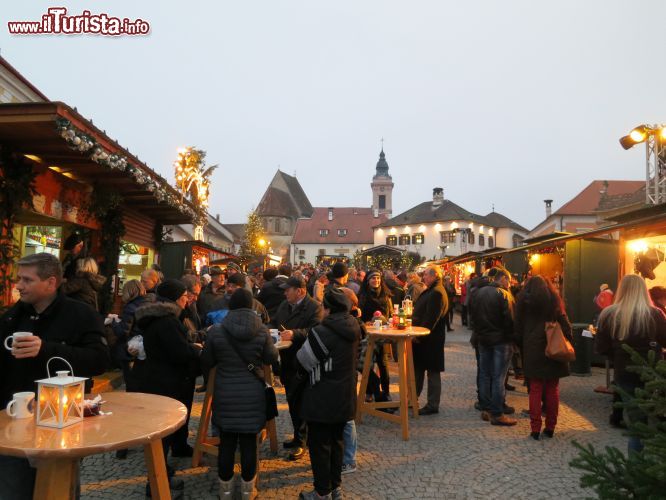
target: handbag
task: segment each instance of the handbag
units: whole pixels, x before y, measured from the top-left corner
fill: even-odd
[[[566,338],[563,333],[559,322],[545,322],[545,331],[547,342],[545,353],[546,357],[560,362],[573,362],[576,358],[575,350],[571,344]]]
[[[254,375],[265,385],[264,389],[265,395],[265,413],[267,421],[274,419],[278,416],[277,402],[275,392],[273,387],[265,382],[264,378],[260,372],[260,369],[252,363],[249,363],[240,352],[232,338],[228,333],[226,329],[221,329],[225,332],[228,342],[237,355],[246,366],[248,370]],[[267,340],[271,338],[269,336]]]

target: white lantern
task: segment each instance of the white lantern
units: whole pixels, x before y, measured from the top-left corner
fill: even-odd
[[[413,313],[413,303],[410,296],[408,294],[402,302],[402,308],[404,312],[407,317],[411,317]]]
[[[71,366],[65,359],[54,357],[47,361],[47,374],[49,378],[37,380],[38,387],[37,408],[37,425],[49,427],[63,428],[83,420],[84,381],[88,379],[81,377],[75,377]],[[50,376],[48,365],[54,358],[66,363],[70,368],[72,376],[69,371],[57,371],[55,377]]]

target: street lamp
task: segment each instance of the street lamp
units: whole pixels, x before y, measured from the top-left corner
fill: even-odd
[[[628,135],[622,137],[619,141],[622,147],[627,150],[636,145],[645,142],[646,146],[646,204],[658,204],[666,202],[666,126],[662,125],[650,125],[642,124],[632,129]]]

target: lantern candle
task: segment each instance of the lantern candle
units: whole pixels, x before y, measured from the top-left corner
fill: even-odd
[[[37,425],[49,427],[62,428],[74,424],[83,420],[83,413],[84,377],[74,377],[71,365],[65,360],[55,356],[47,361],[47,374],[49,378],[37,380],[38,388]],[[55,377],[50,377],[49,364],[54,358],[67,363],[73,375],[69,375],[70,371],[57,371]]]
[[[410,296],[408,294],[402,302],[402,309],[403,309],[406,316],[406,317],[410,318],[412,316],[413,312],[413,301],[412,301]]]

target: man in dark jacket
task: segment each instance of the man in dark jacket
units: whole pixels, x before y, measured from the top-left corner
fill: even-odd
[[[265,281],[257,298],[265,307],[270,317],[273,317],[281,303],[285,300],[284,289],[280,286],[285,283],[289,276],[290,268],[287,266],[281,266],[277,269],[273,268],[269,268],[264,271],[263,276]]]
[[[213,310],[213,303],[224,296],[225,292],[225,277],[220,268],[216,266],[210,267],[211,282],[201,290],[197,303],[197,307],[201,320],[205,322],[207,314]]]
[[[22,298],[0,318],[0,342],[18,331],[32,332],[31,336],[21,338],[13,342],[11,351],[0,349],[0,407],[5,408],[15,392],[36,391],[35,380],[47,377],[46,364],[51,357],[57,356],[66,359],[72,366],[75,375],[89,377],[103,373],[109,365],[109,353],[103,337],[103,324],[100,316],[88,305],[66,297],[57,291],[62,279],[62,268],[57,258],[49,253],[36,253],[18,261],[17,288]],[[0,456],[0,492],[8,498],[17,499],[32,498],[35,478],[35,469],[31,468],[27,460],[13,457]],[[57,370],[70,370],[66,365],[57,360],[50,365],[51,373]]]
[[[509,290],[510,278],[509,272],[502,268],[497,268],[492,282],[487,286],[478,289],[475,294],[472,311],[474,333],[478,343],[479,357],[479,397],[483,420],[489,420],[494,425],[512,426],[518,422],[514,419],[508,417],[503,413],[505,406],[505,383],[510,361],[514,351],[513,324],[513,310],[514,300]]]
[[[323,301],[325,317],[320,325],[312,328],[303,348],[298,354],[299,363],[306,368],[307,383],[303,396],[301,415],[308,423],[310,459],[314,478],[314,490],[300,493],[299,498],[305,499],[330,498],[342,498],[342,492],[340,488],[343,457],[343,431],[347,422],[355,417],[356,409],[356,368],[358,348],[361,336],[361,328],[357,320],[350,314],[351,301],[341,289],[332,288],[326,291]],[[311,355],[304,354],[308,349]],[[322,343],[325,349],[320,348]]]
[[[284,447],[292,450],[290,458],[295,460],[303,456],[305,439],[305,423],[300,416],[300,407],[302,392],[306,381],[297,374],[295,355],[307,338],[308,329],[320,323],[323,316],[322,306],[306,293],[306,283],[303,278],[291,277],[283,284],[286,299],[279,307],[271,322],[274,328],[282,330],[281,339],[285,341],[292,341],[292,346],[287,349],[280,351],[281,365],[281,380],[285,387],[289,409],[294,431],[293,439],[284,443]]]
[[[441,395],[441,373],[444,369],[444,347],[446,331],[446,314],[449,306],[446,292],[442,285],[442,276],[440,268],[436,266],[430,266],[424,271],[423,280],[427,287],[421,294],[414,305],[412,320],[414,326],[424,327],[430,329],[430,334],[420,338],[413,346],[414,369],[417,395],[420,395],[423,388],[425,374],[427,370],[428,383],[427,396],[427,404],[418,411],[420,415],[438,414]]]

